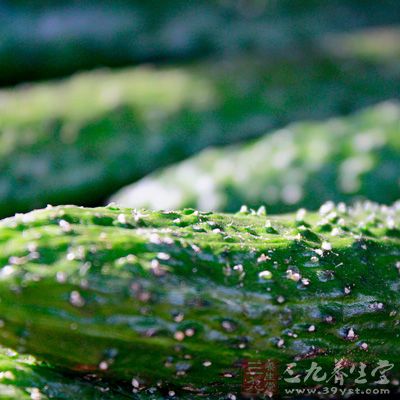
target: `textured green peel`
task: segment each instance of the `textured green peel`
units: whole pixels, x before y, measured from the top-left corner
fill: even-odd
[[[150,175],[120,191],[111,199],[122,206],[170,209],[189,207],[207,210],[232,211],[244,204],[252,206],[266,204],[270,212],[288,212],[300,207],[316,209],[321,201],[349,201],[362,198],[389,204],[400,198],[400,105],[396,102],[386,102],[348,117],[331,119],[324,122],[305,122],[293,124],[248,144],[206,150],[182,162]]]
[[[145,388],[141,387],[135,379],[124,384],[113,382],[111,383],[93,374],[74,374],[54,368],[45,363],[41,363],[31,356],[21,355],[9,349],[0,348],[0,400],[48,400],[52,399],[61,400],[122,400],[126,399],[137,400],[164,400],[168,399],[189,400],[194,397],[189,394],[176,396],[173,390],[166,391],[156,386]],[[202,396],[201,400],[227,400],[227,397],[210,397]]]
[[[73,377],[67,374],[63,374],[47,365],[40,363],[31,356],[22,356],[10,350],[4,349],[0,349],[0,400],[47,400],[51,399],[66,400],[74,400],[78,399],[87,400],[106,400],[136,398],[130,393],[121,391],[113,388],[98,379],[89,378]]]
[[[387,359],[396,365],[387,375],[392,379],[399,378],[400,355],[398,322],[400,270],[400,206],[396,204],[390,207],[367,203],[348,209],[343,203],[337,206],[327,202],[318,213],[307,213],[302,209],[295,215],[267,216],[243,208],[239,214],[202,213],[190,209],[169,212],[125,209],[111,205],[105,208],[52,207],[7,219],[0,222],[0,317],[3,326],[0,330],[0,343],[33,354],[59,367],[130,382],[134,377],[143,387],[159,382],[165,390],[192,390],[196,393],[224,393],[240,391],[241,365],[245,359],[277,359],[281,365],[295,361],[301,373],[313,360],[330,369],[339,358],[349,363],[363,362],[370,366],[379,359]]]

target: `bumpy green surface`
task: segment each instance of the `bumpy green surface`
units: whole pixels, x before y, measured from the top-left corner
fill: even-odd
[[[254,1],[239,2],[235,1],[153,0],[104,0],[90,1],[38,0],[33,2],[24,0],[3,0],[0,5],[0,84],[67,74],[82,68],[91,68],[101,65],[113,66],[130,64],[140,61],[166,59],[171,60],[210,54],[234,54],[245,51],[262,52],[270,57],[287,56],[300,51],[300,47],[319,38],[325,32],[345,31],[362,26],[383,25],[399,22],[400,7],[397,1],[385,0],[378,3],[373,0],[332,0],[328,2],[320,2],[300,0]]]
[[[206,210],[232,211],[238,209],[241,204],[255,205],[266,204],[271,213],[291,211],[299,207],[317,208],[322,200],[349,201],[359,197],[388,204],[400,198],[400,105],[396,102],[389,102],[368,109],[349,117],[332,119],[325,122],[312,122],[296,123],[248,144],[206,150],[194,157],[155,173],[121,190],[111,199],[123,206],[163,209],[175,209],[190,207]]]
[[[101,72],[82,74],[62,82],[22,87],[18,89],[0,91],[0,217],[53,204],[98,205],[119,188],[136,180],[157,168],[184,158],[211,144],[227,144],[246,138],[263,134],[267,129],[296,119],[308,117],[313,118],[345,113],[375,101],[398,95],[400,91],[400,71],[386,71],[386,66],[338,63],[332,60],[316,57],[302,63],[302,79],[298,79],[298,62],[269,64],[250,60],[203,65],[196,67],[162,69],[140,68],[111,73]]]
[[[125,399],[138,400],[148,400],[185,399],[189,400],[195,396],[184,395],[176,396],[174,392],[163,391],[154,386],[147,389],[140,387],[133,381],[123,385],[116,383],[110,383],[92,374],[78,375],[55,369],[47,364],[41,363],[31,356],[21,355],[9,349],[0,348],[0,400],[48,400],[52,399],[65,400],[121,400]],[[218,400],[218,398],[212,398],[201,396],[202,400]],[[227,400],[226,397],[219,400]]]
[[[50,399],[71,400],[81,399],[83,400],[130,399],[136,399],[133,394],[125,393],[110,387],[99,380],[86,378],[74,377],[68,375],[64,375],[48,366],[40,363],[30,356],[21,356],[10,350],[4,349],[0,349],[0,400],[46,400]]]
[[[0,224],[0,343],[36,355],[56,365],[79,372],[89,372],[148,385],[160,381],[164,390],[192,390],[213,393],[240,391],[241,363],[246,359],[277,359],[283,371],[287,362],[297,362],[296,371],[301,373],[313,360],[330,372],[339,358],[348,366],[353,362],[363,361],[370,369],[380,359],[387,359],[396,366],[386,374],[390,380],[399,378],[400,357],[399,334],[400,204],[389,207],[366,203],[351,209],[327,203],[316,213],[308,214],[301,210],[295,215],[265,216],[262,208],[257,213],[220,214],[202,213],[192,210],[169,212],[139,211],[111,206],[91,209],[69,206],[50,208],[4,220]]]

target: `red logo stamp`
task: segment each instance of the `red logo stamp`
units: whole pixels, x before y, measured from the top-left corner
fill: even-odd
[[[268,360],[263,361],[259,360],[245,361],[243,365],[242,395],[251,397],[252,396],[270,396],[278,394],[278,382],[279,378],[278,367],[278,362],[275,360]]]

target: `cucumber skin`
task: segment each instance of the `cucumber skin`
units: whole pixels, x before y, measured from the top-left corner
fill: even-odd
[[[272,4],[263,12],[257,6],[247,5],[247,13],[235,3],[224,3],[209,1],[198,2],[183,0],[165,1],[161,4],[153,1],[121,1],[115,0],[111,3],[107,1],[87,2],[44,1],[39,2],[23,1],[5,1],[1,3],[0,26],[0,58],[2,62],[0,68],[0,85],[36,79],[46,79],[100,66],[121,66],[144,61],[179,60],[215,54],[235,54],[251,49],[255,52],[265,54],[272,58],[292,56],[309,42],[318,40],[323,33],[340,31],[368,26],[378,26],[396,22],[395,16],[399,14],[399,6],[395,4],[377,7],[376,2],[369,0],[360,5],[358,1],[336,1],[326,5],[307,4],[303,1],[280,1]],[[321,20],[330,22],[321,24]]]
[[[9,349],[0,348],[0,400],[30,400],[34,399],[43,400],[55,399],[60,400],[122,400],[126,399],[137,400],[163,400],[172,398],[154,387],[147,390],[135,389],[131,383],[124,385],[114,382],[108,382],[93,375],[81,376],[60,370],[38,361],[33,356],[21,355]],[[179,400],[190,399],[194,397],[178,396],[171,396]],[[219,400],[214,398],[203,397],[202,400]]]
[[[330,203],[321,208],[321,215],[265,217],[261,215],[200,213],[190,210],[171,212],[139,211],[115,207],[88,209],[71,206],[50,208],[4,220],[0,224],[0,317],[5,325],[0,331],[0,343],[33,354],[60,367],[107,376],[111,379],[130,380],[135,377],[145,384],[161,381],[166,388],[183,387],[213,395],[240,390],[240,364],[245,359],[278,359],[282,365],[295,360],[301,372],[309,366],[310,358],[327,369],[339,358],[371,364],[380,358],[395,362],[390,378],[399,378],[399,308],[400,204],[389,207],[365,203],[347,211],[343,205],[332,209]],[[307,285],[287,278],[287,271],[291,267],[311,282]],[[259,280],[259,271],[271,270],[272,280]],[[356,340],[346,340],[350,328],[357,334]],[[262,260],[262,254],[268,255],[272,260]],[[307,331],[310,325],[315,325],[315,332]],[[207,361],[213,363],[208,368],[202,364]],[[366,352],[362,347],[363,342],[369,346]],[[325,318],[329,316],[334,318],[329,324]]]
[[[0,400],[30,400],[34,399],[45,400],[53,399],[64,400],[75,400],[78,398],[84,400],[102,400],[111,399],[121,400],[129,398],[135,399],[132,394],[114,391],[114,390],[102,382],[91,381],[77,377],[72,377],[66,374],[65,375],[45,364],[40,363],[31,356],[20,355],[8,349],[0,348],[0,372],[1,376],[0,389]]]
[[[210,145],[223,145],[258,136],[270,129],[300,118],[318,118],[351,111],[371,102],[397,96],[400,91],[400,73],[385,74],[383,67],[355,62],[350,65],[334,59],[316,56],[302,62],[302,79],[298,80],[298,61],[274,62],[246,59],[216,63],[205,63],[200,66],[156,69],[149,67],[134,68],[113,73],[102,71],[81,74],[61,82],[26,86],[0,92],[0,217],[44,207],[48,204],[73,204],[97,206],[117,190],[157,169],[185,158]],[[285,93],[286,101],[282,101],[281,93]],[[338,92],[331,91],[334,84]]]
[[[155,209],[177,209],[191,207],[198,209],[231,212],[238,209],[243,204],[253,207],[264,203],[271,213],[291,212],[300,207],[317,210],[321,201],[349,202],[355,199],[365,199],[390,204],[400,198],[400,183],[398,179],[400,172],[400,103],[393,101],[380,104],[347,117],[331,119],[327,121],[295,123],[247,144],[205,150],[201,153],[179,163],[156,172],[120,190],[110,199],[122,206]]]

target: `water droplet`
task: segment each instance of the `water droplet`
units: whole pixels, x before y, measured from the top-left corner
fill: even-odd
[[[0,279],[7,278],[9,277],[16,272],[15,268],[9,265],[5,265],[0,271]]]
[[[257,259],[257,263],[260,263],[265,262],[269,260],[271,260],[271,256],[270,258],[267,254],[266,256],[264,253],[260,255]]]
[[[185,336],[190,337],[194,336],[195,332],[196,331],[192,328],[189,328],[185,330]]]
[[[269,280],[273,279],[272,278],[272,273],[268,270],[263,270],[265,271],[261,271],[258,275],[259,279],[264,281]]]
[[[281,304],[285,302],[285,298],[284,297],[280,295],[280,296],[277,297],[277,301],[280,305]]]
[[[42,396],[40,390],[37,388],[31,388],[30,391],[30,396],[32,400],[41,400],[42,398]]]
[[[242,273],[243,271],[243,266],[242,264],[238,264],[234,266],[233,269],[235,271],[239,273]]]
[[[347,333],[346,335],[346,339],[351,341],[357,339],[355,338],[359,338],[358,337],[355,332],[353,328],[350,328]]]
[[[27,258],[25,257],[21,257],[11,256],[8,262],[13,265],[22,265],[27,262]]]
[[[369,350],[368,349],[368,344],[364,342],[360,344],[360,348],[365,351]]]
[[[191,247],[196,254],[197,252],[197,254],[201,252],[201,248],[198,246],[194,244],[191,244]]]
[[[85,301],[78,291],[72,291],[70,295],[70,302],[73,306],[78,307],[82,307],[85,305]]]
[[[151,263],[151,272],[156,276],[162,276],[166,275],[167,271],[166,268],[163,267],[157,259],[152,259],[150,265]]]
[[[119,214],[117,218],[118,222],[122,224],[126,224],[127,222],[126,215],[124,214]]]
[[[291,268],[287,270],[286,273],[287,278],[296,282],[297,282],[301,279],[301,275],[300,274],[297,270]]]
[[[150,243],[155,244],[162,244],[162,241],[159,235],[154,233],[152,233],[149,238]]]
[[[321,247],[323,250],[328,251],[332,250],[332,245],[328,242],[327,241],[323,241]]]
[[[56,274],[56,278],[57,282],[61,283],[65,283],[67,279],[67,276],[65,272],[59,271]]]
[[[308,286],[310,283],[310,279],[306,278],[302,278],[301,281],[301,282],[304,286]]]
[[[396,267],[400,275],[400,261],[397,261],[396,263]]]
[[[180,331],[177,331],[176,333],[175,331],[174,338],[179,341],[183,341],[185,337],[185,336],[184,332]]]
[[[99,368],[100,370],[104,371],[108,369],[109,367],[108,363],[106,361],[102,361],[101,363],[100,361]]]
[[[14,374],[10,371],[3,371],[5,372],[0,372],[0,380],[6,379],[7,380],[14,380],[15,378]]]
[[[228,332],[233,332],[236,328],[236,324],[231,321],[227,320],[223,320],[221,324],[223,329]]]
[[[178,322],[182,322],[184,318],[184,314],[183,313],[179,313],[175,315],[174,316],[174,321],[180,323]]]
[[[132,386],[135,388],[139,388],[140,386],[140,382],[135,378],[133,378],[131,382]]]
[[[64,220],[60,220],[59,223],[59,225],[62,231],[66,233],[68,233],[72,231],[72,227],[71,224]]]

